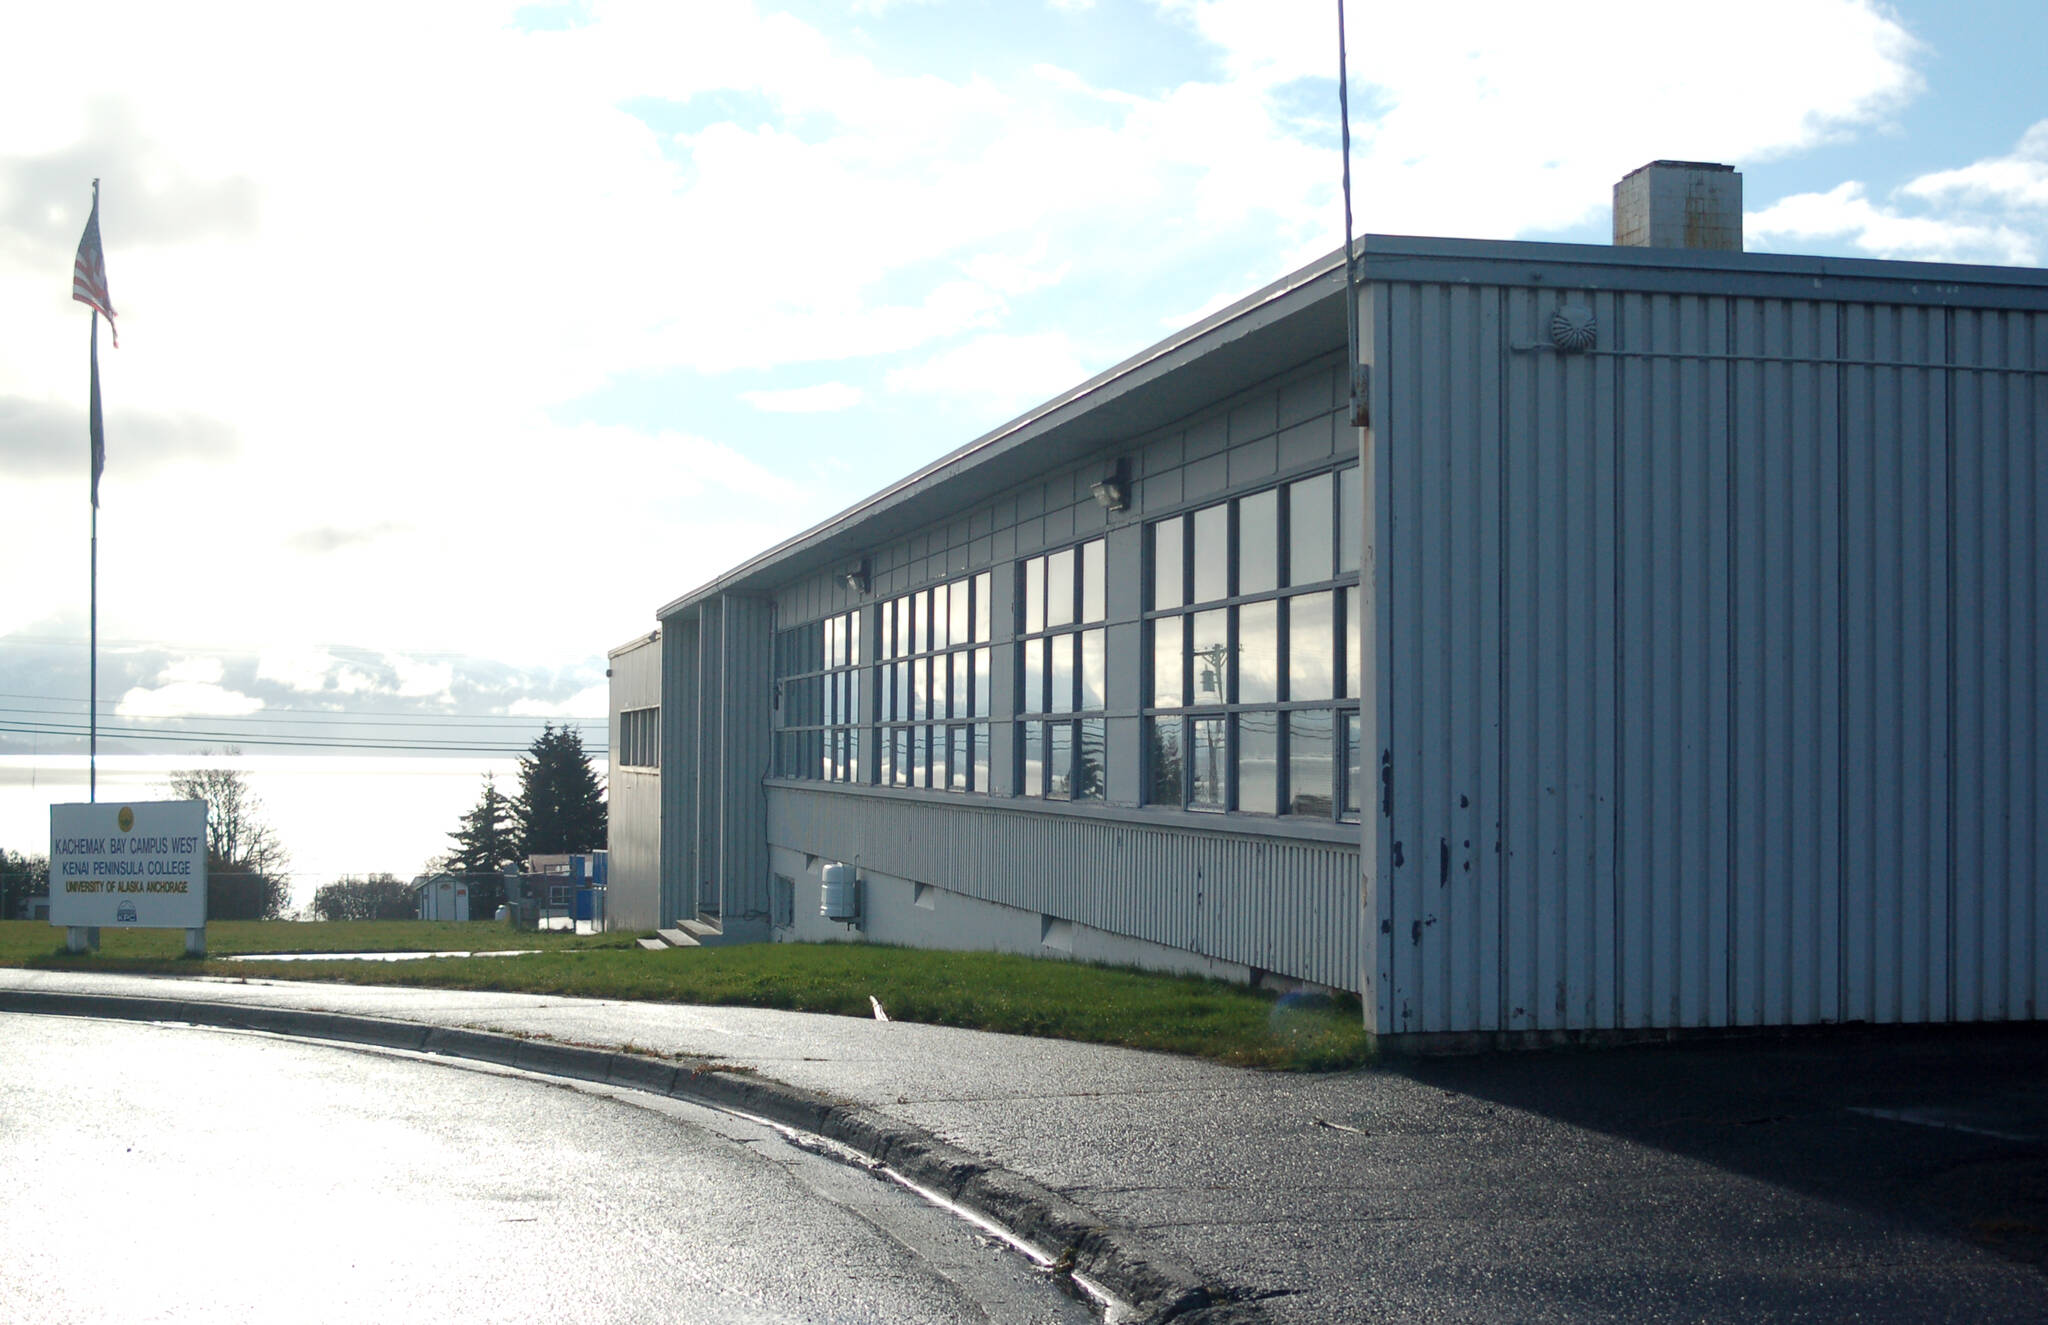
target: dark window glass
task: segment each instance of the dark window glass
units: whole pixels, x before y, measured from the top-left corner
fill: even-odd
[[[1361,468],[1354,466],[1337,473],[1340,502],[1337,542],[1340,572],[1354,572],[1360,569],[1363,532]]]
[[[1344,714],[1345,744],[1347,768],[1344,795],[1344,813],[1347,818],[1358,818],[1360,813],[1360,799],[1366,792],[1362,776],[1362,752],[1361,748],[1362,714],[1354,710]]]
[[[1185,704],[1185,651],[1184,630],[1185,616],[1156,618],[1151,624],[1154,639],[1153,660],[1153,705],[1160,707],[1177,707]]]
[[[1075,549],[1070,548],[1049,555],[1046,559],[1046,603],[1045,626],[1051,628],[1071,624],[1074,620],[1075,562]]]
[[[1194,512],[1192,516],[1194,577],[1192,602],[1206,602],[1225,598],[1229,593],[1228,569],[1229,565],[1228,504],[1220,504]]]
[[[1079,708],[1084,711],[1099,711],[1106,707],[1106,632],[1100,628],[1080,632],[1081,651]]]
[[[1334,595],[1326,592],[1295,596],[1287,600],[1288,622],[1287,698],[1295,701],[1333,698],[1335,692],[1335,656]]]
[[[1077,724],[1078,738],[1074,758],[1072,793],[1075,800],[1102,800],[1106,795],[1106,769],[1105,720],[1100,718],[1081,719]]]
[[[1079,620],[1083,622],[1098,622],[1105,619],[1106,607],[1105,540],[1095,539],[1081,546],[1081,612]]]
[[[1067,722],[1047,723],[1047,798],[1052,799],[1072,799],[1072,724]]]
[[[1279,714],[1273,710],[1244,712],[1238,715],[1238,810],[1269,815],[1279,812]]]
[[[1325,474],[1299,481],[1289,486],[1289,583],[1298,585],[1325,581],[1333,575],[1333,477]]]
[[[1226,786],[1229,765],[1226,744],[1226,719],[1217,717],[1191,719],[1191,746],[1189,758],[1189,807],[1197,810],[1220,811],[1225,808]]]
[[[1191,614],[1190,668],[1193,690],[1190,702],[1197,705],[1214,705],[1229,702],[1232,657],[1228,636],[1228,611],[1222,608]]]
[[[1238,595],[1270,591],[1278,586],[1279,534],[1277,489],[1241,498],[1238,503],[1239,536]]]
[[[1295,710],[1288,714],[1288,814],[1328,818],[1332,815],[1336,777],[1336,755],[1335,714],[1329,710]]]
[[[1278,600],[1267,600],[1239,606],[1238,681],[1238,700],[1245,703],[1269,703],[1278,699]]]
[[[1149,746],[1150,774],[1148,803],[1179,807],[1183,802],[1183,777],[1182,720],[1174,717],[1150,719],[1146,722]]]
[[[1160,521],[1152,527],[1153,589],[1151,607],[1162,610],[1184,605],[1183,554],[1182,519],[1176,517]]]

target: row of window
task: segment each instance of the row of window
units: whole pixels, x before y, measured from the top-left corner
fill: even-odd
[[[1343,818],[1357,814],[1360,661],[1351,646],[1358,614],[1362,489],[1356,467],[1289,482],[1151,523],[1145,532],[1144,781],[1147,802],[1197,810]],[[1015,563],[1014,706],[996,715],[992,701],[992,572],[986,571],[876,604],[872,658],[861,656],[861,614],[845,613],[778,634],[776,774],[791,778],[856,781],[872,774],[882,785],[986,794],[990,789],[989,722],[995,717],[1015,720],[1015,783],[1021,795],[1072,800],[1102,799],[1108,791],[1107,683],[1111,668],[1105,540],[1099,538]],[[864,716],[861,689],[868,666],[875,668],[876,713]]]
[[[619,727],[612,742],[615,761],[620,765],[651,768],[658,767],[660,762],[659,727],[659,707],[622,711],[619,716]]]

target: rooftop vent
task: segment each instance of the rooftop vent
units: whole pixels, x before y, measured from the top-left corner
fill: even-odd
[[[1740,252],[1742,248],[1742,175],[1732,167],[1722,164],[1659,160],[1631,172],[1613,187],[1613,243],[1618,246],[1660,247]]]

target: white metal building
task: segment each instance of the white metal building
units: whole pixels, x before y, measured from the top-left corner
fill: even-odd
[[[728,939],[839,937],[1042,951],[1356,990],[1384,1036],[1520,1036],[1710,1026],[2037,1018],[2048,1005],[2048,563],[2048,273],[1741,253],[1739,177],[1721,168],[1659,162],[1618,188],[1618,235],[1723,248],[1577,246],[1372,236],[1361,243],[1358,296],[1370,429],[1348,419],[1344,264],[1336,254],[1243,300],[661,608],[659,633],[613,654],[614,715],[652,730],[612,769],[613,906],[720,922]],[[858,866],[864,913],[859,931],[818,915],[821,868],[835,860]]]

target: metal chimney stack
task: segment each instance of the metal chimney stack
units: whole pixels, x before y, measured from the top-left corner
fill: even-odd
[[[1631,172],[1613,187],[1613,243],[1618,246],[1662,247],[1742,252],[1742,176],[1732,166],[1710,163],[1659,160]]]

